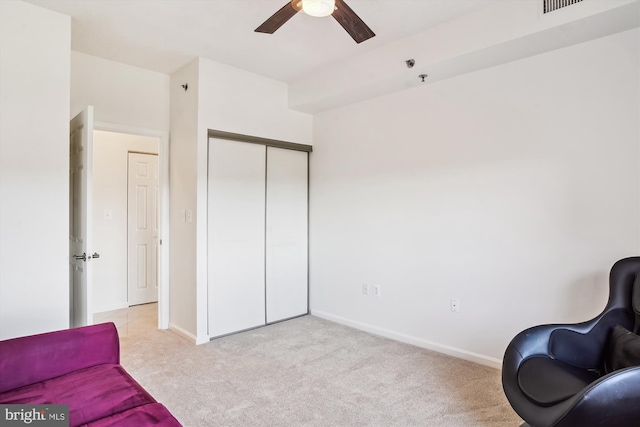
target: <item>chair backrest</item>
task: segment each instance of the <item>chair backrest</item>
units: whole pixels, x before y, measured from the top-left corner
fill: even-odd
[[[120,359],[119,338],[115,325],[111,322],[83,327],[57,331],[0,341],[0,393],[17,388],[43,381],[81,369],[101,364],[118,364]]]
[[[549,344],[549,353],[554,357],[579,368],[601,370],[603,367],[606,344],[613,328],[618,324],[628,329],[640,328],[640,282],[638,278],[640,271],[640,257],[632,257],[623,259],[615,263],[611,269],[609,279],[610,290],[608,303],[593,327],[586,329],[580,324],[565,328],[554,330],[551,334]]]
[[[587,332],[580,332],[565,328],[556,329],[551,333],[549,343],[549,353],[555,358],[578,368],[601,371],[603,367],[606,347],[611,332],[616,325],[620,325],[628,329],[632,328],[634,323],[634,317],[631,312],[622,308],[615,308],[603,314],[595,326]]]
[[[632,301],[635,299],[640,299],[640,295],[637,294],[640,290],[634,288],[634,284],[637,276],[640,271],[640,257],[632,257],[618,260],[611,269],[609,277],[610,287],[609,300],[604,311],[608,311],[614,308],[623,308],[633,312],[633,305]],[[634,294],[639,296],[634,299]],[[640,300],[636,305],[640,306]]]
[[[635,314],[635,326],[633,331],[637,334],[640,330],[640,274],[638,274],[634,283],[632,297],[632,307]]]

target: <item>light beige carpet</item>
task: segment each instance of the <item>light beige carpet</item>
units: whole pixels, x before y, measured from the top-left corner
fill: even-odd
[[[162,403],[187,427],[234,426],[341,426],[518,427],[522,422],[509,406],[503,394],[498,370],[468,362],[356,330],[311,316],[304,317],[216,340],[198,347],[171,331],[152,331],[121,338],[122,364],[158,401]]]

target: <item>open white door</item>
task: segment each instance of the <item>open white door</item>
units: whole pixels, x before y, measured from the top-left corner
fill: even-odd
[[[92,324],[93,313],[91,306],[92,291],[91,280],[91,260],[100,256],[96,253],[91,253],[92,247],[91,233],[92,229],[92,198],[93,124],[93,107],[89,106],[71,120],[70,127],[70,224],[69,228],[70,268],[70,328]]]

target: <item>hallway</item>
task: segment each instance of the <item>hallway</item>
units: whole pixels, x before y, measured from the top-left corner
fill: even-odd
[[[120,337],[127,337],[143,335],[147,333],[158,329],[158,303],[150,303],[146,304],[138,305],[127,308],[94,314],[94,323],[113,322],[116,326]]]

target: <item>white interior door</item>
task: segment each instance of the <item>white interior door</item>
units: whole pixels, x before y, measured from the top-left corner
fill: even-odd
[[[308,226],[308,154],[304,152],[268,147],[267,152],[266,241],[266,311],[268,324],[308,313],[308,258],[307,254]]]
[[[79,114],[73,118],[70,124],[70,224],[69,228],[70,256],[70,328],[92,324],[92,311],[91,307],[92,295],[91,270],[92,248],[92,169],[93,107],[89,106]]]
[[[158,185],[159,179],[158,156],[154,154],[133,153],[128,154],[128,250],[128,305],[134,305],[154,302],[158,301]]]
[[[211,138],[209,144],[208,209],[208,293],[209,336],[214,337],[251,328],[265,324],[265,166],[266,146]]]

